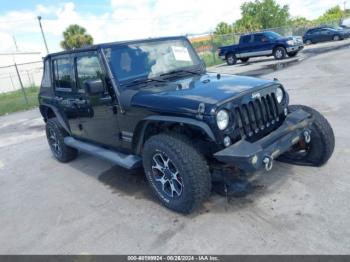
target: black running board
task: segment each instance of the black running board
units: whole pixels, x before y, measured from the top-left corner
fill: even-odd
[[[76,139],[72,137],[65,137],[64,142],[65,144],[78,150],[95,156],[109,161],[115,164],[127,169],[131,169],[136,168],[141,166],[141,157],[134,155],[129,155],[118,152],[112,151],[105,148],[101,147],[85,142]]]

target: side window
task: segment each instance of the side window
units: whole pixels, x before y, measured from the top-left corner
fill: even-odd
[[[76,59],[77,77],[77,82],[78,92],[84,92],[84,82],[88,80],[99,80],[97,79],[103,80],[103,75],[101,67],[98,56],[94,54],[92,54],[94,55],[77,57]]]
[[[246,36],[241,36],[241,43],[244,43],[245,44],[250,42],[251,40],[251,35],[244,35]]]
[[[41,85],[42,88],[46,88],[51,87],[50,70],[50,63],[48,58],[47,60],[45,60],[44,64],[44,68],[42,80]]]
[[[53,80],[55,89],[62,89],[65,91],[71,91],[74,83],[72,79],[72,64],[70,59],[68,58],[60,58],[53,61],[53,62],[54,82]]]
[[[265,38],[264,35],[260,34],[256,34],[258,35],[254,35],[254,43],[262,43],[263,42],[263,38]]]

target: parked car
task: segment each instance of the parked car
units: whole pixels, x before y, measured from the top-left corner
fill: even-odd
[[[330,41],[337,41],[342,40],[347,37],[348,37],[348,33],[347,33],[342,29],[333,28],[329,27],[318,27],[310,29],[304,34],[303,39],[303,41],[306,45],[313,44],[321,42]]]
[[[143,167],[152,191],[166,207],[179,212],[188,213],[198,207],[209,197],[212,185],[225,185],[225,189],[230,188],[233,178],[232,170],[240,169],[249,172],[264,168],[270,171],[275,160],[310,166],[322,166],[331,157],[334,146],[334,136],[331,126],[320,113],[308,106],[290,105],[287,90],[277,81],[238,76],[209,73],[186,37],[168,37],[162,38],[101,44],[47,55],[44,59],[44,73],[39,95],[40,111],[46,124],[47,141],[55,158],[61,162],[69,162],[77,157],[79,150],[108,160],[126,169]]]
[[[330,26],[330,28],[332,28],[336,30],[344,31],[344,38],[349,38],[350,36],[350,28],[343,27],[339,26]]]
[[[287,55],[291,57],[296,56],[299,51],[303,49],[302,37],[283,37],[277,33],[270,31],[266,32],[262,32],[244,35],[240,36],[239,44],[220,47],[218,49],[218,54],[220,58],[227,62],[228,65],[232,65],[236,64],[238,59],[243,62],[247,62],[251,57],[266,56],[273,56],[277,59],[284,59]]]

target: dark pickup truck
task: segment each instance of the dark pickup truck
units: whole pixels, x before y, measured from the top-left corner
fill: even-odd
[[[267,56],[273,55],[277,60],[284,59],[287,55],[291,57],[296,56],[299,51],[303,49],[303,42],[301,37],[284,37],[274,32],[270,31],[262,32],[251,34],[241,35],[238,45],[232,45],[220,47],[218,49],[218,53],[219,57],[226,61],[230,65],[236,64],[239,58],[242,62],[247,62],[250,57]]]

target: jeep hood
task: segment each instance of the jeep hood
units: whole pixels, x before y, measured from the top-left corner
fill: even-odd
[[[127,90],[129,98],[128,105],[145,108],[151,111],[161,113],[197,114],[199,103],[204,103],[205,107],[205,114],[209,114],[212,108],[231,100],[243,94],[249,93],[267,86],[277,84],[274,81],[249,77],[230,75],[219,75],[210,73],[199,76],[193,76],[165,83],[161,83],[136,90]],[[122,97],[126,95],[122,93]]]

